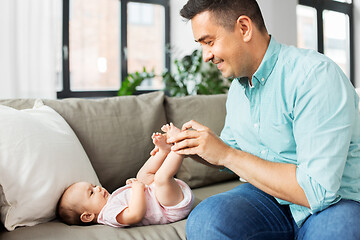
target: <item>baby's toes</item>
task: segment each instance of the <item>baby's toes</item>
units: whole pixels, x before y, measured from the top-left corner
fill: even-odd
[[[169,131],[169,126],[170,128],[169,124],[165,124],[167,125],[163,125],[161,128],[162,131],[165,132]]]
[[[153,143],[156,144],[159,142],[159,137],[158,136],[154,136],[153,139]]]
[[[161,135],[161,133],[155,132],[157,133],[154,132],[151,137],[153,139],[157,136]]]

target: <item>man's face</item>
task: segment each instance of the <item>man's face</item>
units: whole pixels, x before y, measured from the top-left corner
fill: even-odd
[[[246,57],[246,50],[239,29],[235,27],[233,31],[226,29],[215,21],[212,13],[206,11],[196,15],[196,16],[191,19],[193,35],[194,35],[195,41],[201,44],[203,51],[203,58],[205,62],[212,61],[219,68],[224,78],[235,77],[241,77],[246,76],[246,63],[245,65]]]
[[[110,195],[106,189],[99,186],[95,186],[89,183],[85,182],[80,182],[75,184],[69,189],[71,192],[71,201],[74,201],[78,203],[84,208],[83,211],[85,211],[96,214],[96,215],[100,213],[101,209],[105,206]]]

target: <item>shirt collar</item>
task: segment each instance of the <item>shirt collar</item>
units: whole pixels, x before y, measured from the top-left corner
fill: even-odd
[[[266,52],[262,61],[260,65],[254,75],[253,74],[253,79],[255,79],[262,85],[264,85],[273,70],[278,59],[279,53],[281,48],[281,44],[276,41],[274,37],[271,36],[270,42]]]
[[[241,78],[236,78],[243,88],[246,89],[249,83],[247,82],[249,82],[247,77],[239,77]]]
[[[253,76],[253,80],[255,79],[262,85],[264,85],[273,70],[278,59],[279,53],[281,48],[281,44],[276,41],[274,37],[271,36],[270,42],[266,52],[260,65],[257,70]],[[248,82],[248,78],[246,77],[240,77],[242,78],[237,78],[237,79],[241,85],[245,88],[246,88],[249,83]],[[257,84],[253,81],[252,81],[254,86]]]

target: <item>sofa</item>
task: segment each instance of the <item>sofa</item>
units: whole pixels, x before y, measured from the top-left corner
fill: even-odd
[[[110,192],[124,185],[127,178],[135,177],[137,172],[148,158],[153,146],[150,136],[155,132],[159,132],[162,125],[171,122],[179,128],[187,121],[193,119],[211,128],[215,133],[219,134],[223,126],[226,112],[225,107],[226,95],[193,96],[179,97],[169,97],[160,91],[134,96],[126,96],[97,99],[68,99],[58,100],[40,99],[42,104],[51,108],[63,118],[73,131],[86,155],[77,158],[88,159],[87,163],[94,171],[99,182]],[[36,224],[13,225],[14,229],[5,229],[4,224],[0,224],[0,240],[41,239],[150,239],[167,239],[171,240],[186,239],[185,229],[186,219],[171,224],[146,226],[140,227],[114,228],[102,225],[80,226],[69,226],[59,221],[54,215],[52,206],[51,218],[40,219]],[[204,199],[212,195],[229,190],[241,184],[238,177],[234,174],[209,167],[196,162],[189,158],[185,158],[176,176],[187,183],[191,187],[195,197],[195,206]],[[11,108],[3,108],[17,114],[20,110],[33,108],[40,100],[32,99],[9,99],[0,101],[0,106],[6,106]],[[45,166],[34,167],[35,172],[28,176],[33,179],[29,185],[33,187],[33,182],[50,182],[45,176],[47,172],[36,172],[39,167],[47,171]],[[53,177],[66,181],[75,177],[71,170],[52,172]],[[1,181],[8,181],[0,176],[0,192],[4,189],[5,198],[8,191],[12,190],[17,183],[13,183],[7,187]],[[71,158],[74,151],[66,151],[73,146],[67,146],[60,156],[49,156],[49,160],[58,157]],[[45,194],[49,196],[58,197],[52,189],[63,189],[72,182],[67,182],[65,186],[46,186],[51,190]],[[65,167],[77,161],[73,159],[68,163],[61,164],[55,168]],[[11,136],[18,134],[16,129],[7,129]],[[19,159],[11,159],[8,153],[8,166]],[[4,201],[0,201],[0,207],[3,211],[6,205]],[[42,148],[47,151],[51,151],[46,143]],[[24,164],[29,164],[30,158],[26,158]],[[43,184],[39,184],[36,188],[41,190]],[[6,218],[6,214],[2,214],[2,220]],[[23,175],[20,170],[14,173]],[[54,137],[50,137],[48,141],[53,141]],[[0,171],[7,171],[6,166]],[[50,173],[52,162],[48,167]],[[17,149],[16,154],[23,149]],[[9,120],[15,124],[16,120]],[[1,141],[7,144],[6,140]],[[22,188],[23,184],[17,187]],[[34,141],[30,140],[30,145]],[[32,153],[37,150],[32,149]],[[7,178],[12,178],[11,174]],[[30,202],[32,197],[30,192]],[[18,199],[14,199],[17,204]]]

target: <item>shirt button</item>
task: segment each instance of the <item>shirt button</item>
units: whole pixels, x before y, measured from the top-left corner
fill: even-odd
[[[263,78],[261,78],[262,83],[265,79]]]
[[[266,150],[262,150],[261,153],[263,156],[266,152]]]
[[[255,127],[256,129],[259,127],[259,123],[255,123],[254,125],[254,129]]]

